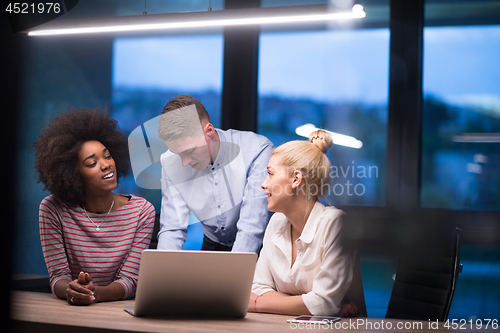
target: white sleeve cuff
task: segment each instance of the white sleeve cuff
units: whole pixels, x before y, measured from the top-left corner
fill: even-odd
[[[266,285],[262,285],[257,283],[254,283],[252,286],[252,292],[260,296],[261,295],[267,292],[271,291],[275,291],[274,289]]]
[[[323,298],[311,291],[306,294],[302,294],[302,299],[304,304],[312,315],[333,316],[338,315],[340,308],[332,304],[330,307],[328,303]]]

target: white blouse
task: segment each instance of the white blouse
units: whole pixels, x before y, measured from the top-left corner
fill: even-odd
[[[343,221],[346,215],[344,212],[334,207],[326,207],[318,201],[313,208],[300,236],[295,242],[297,249],[297,257],[292,267],[291,225],[283,213],[275,213],[272,217],[266,230],[262,248],[257,264],[252,288],[252,292],[261,295],[272,290],[292,295],[302,295],[303,302],[312,315],[337,315],[340,310],[341,302],[352,281],[355,256],[350,246],[344,246],[342,237]]]

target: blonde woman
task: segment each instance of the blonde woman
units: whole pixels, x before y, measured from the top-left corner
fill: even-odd
[[[267,177],[261,185],[267,195],[268,209],[274,212],[265,233],[262,250],[257,264],[248,311],[295,315],[307,314],[332,316],[337,315],[356,315],[358,310],[353,303],[343,300],[353,278],[354,254],[344,242],[342,234],[345,213],[334,207],[325,207],[317,198],[327,194],[330,187],[330,163],[325,154],[332,145],[331,136],[324,131],[320,130],[311,133],[309,141],[294,141],[283,144],[274,150],[267,167]]]

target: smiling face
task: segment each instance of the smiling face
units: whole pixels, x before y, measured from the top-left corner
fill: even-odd
[[[117,179],[115,163],[109,151],[103,144],[98,141],[87,141],[82,146],[78,155],[78,165],[84,189],[86,195],[99,194],[114,190],[117,186]]]
[[[275,154],[269,160],[267,168],[267,177],[261,185],[267,196],[268,210],[275,212],[280,212],[286,214],[287,209],[290,209],[290,205],[293,199],[294,193],[294,176],[289,174],[287,168],[282,163],[281,155]]]

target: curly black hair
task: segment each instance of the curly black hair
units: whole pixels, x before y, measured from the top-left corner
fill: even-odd
[[[72,109],[48,120],[48,126],[43,129],[41,134],[33,144],[35,151],[35,166],[38,182],[42,182],[53,195],[70,204],[80,204],[84,201],[85,195],[78,167],[78,153],[85,142],[95,140],[101,142],[110,152],[115,162],[117,179],[130,173],[130,162],[127,136],[120,131],[116,120],[110,118],[107,110],[80,108],[82,109]]]

